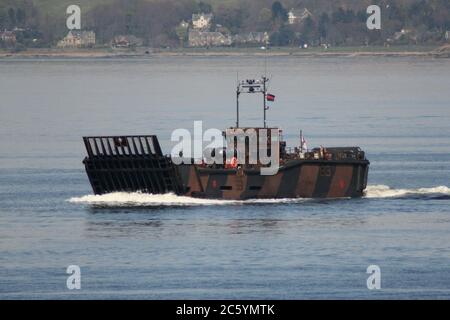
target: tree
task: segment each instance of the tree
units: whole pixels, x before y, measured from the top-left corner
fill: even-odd
[[[0,10],[0,29],[6,29],[7,25],[8,17],[7,12],[1,9]]]
[[[435,26],[433,16],[433,9],[427,1],[423,0],[412,4],[409,10],[409,14],[410,24],[416,26],[424,25],[431,30]]]
[[[322,39],[326,39],[328,34],[328,30],[330,25],[330,19],[327,13],[322,13],[322,14],[319,19],[318,29],[319,35]]]
[[[245,10],[238,7],[229,7],[222,5],[217,8],[215,15],[215,22],[227,28],[233,33],[239,33],[242,27],[244,19],[244,15],[246,14]]]
[[[346,10],[341,7],[338,10],[333,12],[332,17],[332,22],[333,24],[340,23],[350,23],[354,20],[355,16],[353,10],[349,9]]]
[[[259,13],[258,18],[258,29],[262,30],[263,31],[268,31],[270,28],[272,20],[272,13],[270,9],[266,8],[262,8]]]
[[[184,44],[186,40],[188,33],[188,27],[187,22],[185,26],[184,23],[180,23],[176,28],[175,31],[180,41],[180,47],[184,47]]]
[[[318,35],[317,34],[317,28],[312,18],[311,17],[307,17],[304,21],[301,28],[302,40],[307,43],[310,43],[317,39]]]
[[[16,20],[18,25],[24,26],[26,21],[26,14],[23,8],[17,8],[16,13]]]
[[[201,1],[197,3],[196,7],[196,11],[200,13],[211,13],[212,11],[212,6],[208,3],[206,3],[202,1]]]
[[[9,24],[11,28],[15,26],[16,24],[16,19],[15,10],[13,8],[9,8],[8,11],[8,16]]]
[[[292,44],[293,40],[295,39],[295,35],[293,31],[289,26],[285,25],[283,25],[275,32],[270,36],[270,43],[275,46],[286,46]]]
[[[286,22],[288,19],[288,15],[287,11],[279,1],[277,1],[272,4],[272,17],[273,21],[274,21],[278,20],[282,22]]]

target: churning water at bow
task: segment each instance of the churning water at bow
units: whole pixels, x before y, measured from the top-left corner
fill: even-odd
[[[178,196],[117,193],[94,197],[81,163],[84,154],[81,135],[157,134],[166,153],[170,151],[170,132],[178,127],[193,130],[193,120],[204,120],[204,127],[225,128],[234,124],[234,95],[236,72],[243,78],[258,77],[264,69],[264,58],[206,58],[179,57],[127,60],[0,60],[0,298],[151,298],[156,299],[179,298],[272,298],[276,299],[319,298],[450,298],[450,60],[438,60],[371,58],[334,58],[321,59],[288,57],[268,58],[270,91],[278,97],[268,111],[269,125],[281,125],[290,146],[298,143],[298,130],[302,128],[310,146],[360,145],[371,162],[367,195],[360,199],[321,200],[295,199],[232,201],[192,199]],[[242,98],[242,124],[260,125],[262,113],[257,98]],[[366,269],[371,263],[381,267],[381,290],[368,290]],[[66,267],[80,265],[82,290],[68,291]]]

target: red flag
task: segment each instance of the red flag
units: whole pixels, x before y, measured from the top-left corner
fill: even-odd
[[[267,101],[275,101],[275,95],[269,93],[265,95],[267,96],[266,97]]]

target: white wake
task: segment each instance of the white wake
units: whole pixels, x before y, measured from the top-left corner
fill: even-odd
[[[450,196],[450,188],[446,186],[441,186],[425,188],[407,189],[393,189],[388,186],[384,185],[370,185],[366,187],[365,196],[367,198],[391,198],[395,197],[416,196],[424,196],[435,195]]]
[[[234,201],[207,199],[202,199],[183,196],[178,196],[172,193],[162,194],[151,194],[135,192],[131,193],[121,192],[115,192],[113,193],[98,195],[87,195],[79,197],[74,197],[68,200],[72,203],[77,203],[97,205],[116,206],[124,206],[128,205],[137,206],[161,206],[165,205],[170,206],[181,206],[204,205],[221,205],[233,203]]]
[[[172,193],[162,194],[151,194],[135,192],[134,193],[118,192],[101,195],[88,195],[70,198],[68,201],[72,203],[109,206],[178,206],[221,205],[238,205],[248,203],[284,203],[305,201],[307,199],[262,199],[240,200],[230,200],[208,199],[195,198],[184,196],[178,196]]]
[[[183,196],[178,196],[172,193],[162,194],[151,194],[135,192],[133,193],[117,192],[101,195],[88,195],[70,198],[68,201],[72,203],[105,206],[193,206],[224,205],[239,205],[256,203],[265,204],[294,203],[299,203],[312,199],[262,199],[240,200],[230,200],[208,199],[195,198]],[[442,186],[428,188],[406,189],[394,189],[384,185],[369,185],[365,192],[364,198],[396,198],[412,196],[450,196],[450,187]]]

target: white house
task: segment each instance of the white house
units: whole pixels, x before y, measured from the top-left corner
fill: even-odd
[[[16,37],[15,32],[11,31],[10,31],[4,30],[6,31],[0,31],[0,41],[10,44],[15,44],[16,42]]]
[[[198,14],[193,14],[192,16],[192,20],[193,28],[199,30],[204,30],[208,29],[211,23],[213,16],[210,12],[209,14],[202,13]]]
[[[58,42],[57,47],[62,48],[76,48],[91,47],[95,45],[96,40],[95,36],[95,32],[89,31],[71,30],[63,39]]]
[[[291,24],[295,24],[300,23],[304,20],[309,17],[312,17],[312,13],[306,8],[302,9],[304,10],[292,9],[288,12],[288,23]]]
[[[232,44],[232,40],[229,35],[225,35],[219,32],[201,31],[195,30],[191,30],[193,31],[189,31],[188,37],[189,47],[210,47],[229,46]]]

